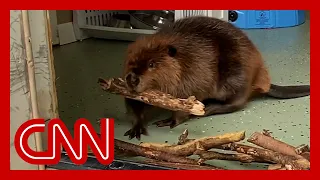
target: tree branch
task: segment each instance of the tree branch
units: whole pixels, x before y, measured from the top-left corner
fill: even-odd
[[[204,115],[205,111],[204,110],[204,105],[193,96],[192,96],[187,99],[182,99],[176,98],[168,94],[163,93],[158,91],[146,91],[138,94],[130,91],[127,88],[124,81],[120,78],[114,79],[113,78],[106,80],[100,78],[99,77],[98,82],[103,90],[107,91],[114,94],[118,94],[126,97],[132,99],[143,102],[147,104],[174,111],[181,111],[189,113],[195,115]]]

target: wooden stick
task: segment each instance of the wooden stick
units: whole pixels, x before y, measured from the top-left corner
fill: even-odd
[[[234,143],[231,143],[217,147],[226,150],[230,150],[240,152],[238,153],[243,153],[251,155],[271,163],[277,163],[287,167],[287,169],[300,170],[305,169],[309,169],[310,167],[310,162],[306,159],[305,158],[299,159],[293,156],[286,155],[276,152],[269,150],[251,146]]]
[[[293,156],[297,158],[303,158],[302,156],[296,153],[296,148],[283,142],[276,139],[270,136],[267,136],[263,134],[258,132],[254,132],[248,139],[247,141],[256,145],[264,148],[270,150],[281,153],[286,155]]]
[[[221,153],[212,151],[196,150],[194,154],[197,155],[199,155],[201,163],[202,162],[209,160],[211,160],[215,159],[222,160],[237,161],[245,163],[258,162],[263,163],[267,163],[267,162],[260,159],[254,157],[250,155],[241,153],[231,154]]]
[[[268,170],[279,170],[284,167],[283,166],[282,164],[281,164],[272,164],[268,166]]]
[[[212,151],[195,150],[194,154],[199,156],[202,162],[203,161],[215,159],[226,160],[235,161],[239,161],[244,163],[257,162],[266,163],[266,162],[258,158],[254,157],[253,156],[241,153],[232,154],[220,153]],[[180,145],[196,140],[194,139],[188,139],[188,129],[185,129],[183,133],[179,136],[178,141],[178,145]]]
[[[262,135],[263,134],[267,136],[271,137],[272,132],[268,131],[270,130],[263,129]]]
[[[147,159],[149,160],[145,160],[144,162],[149,164],[161,166],[175,168],[179,170],[223,170],[223,168],[215,167],[204,165],[199,166],[199,165],[184,164],[178,163],[172,163],[160,161],[152,160]]]
[[[188,139],[188,129],[185,129],[181,135],[179,136],[178,141],[178,145],[186,144],[187,143],[196,140],[194,139]]]
[[[305,152],[300,155],[302,156],[309,161],[310,161],[310,152]]]
[[[254,144],[269,150],[277,152],[284,155],[290,156],[292,156],[290,161],[288,163],[290,164],[282,164],[287,170],[300,169],[309,169],[310,167],[309,156],[303,157],[305,156],[299,155],[304,152],[309,151],[309,146],[304,144],[297,147],[296,148],[292,146],[278,140],[270,136],[256,132],[252,134],[248,140],[248,142],[250,142]],[[286,159],[286,157],[284,156],[281,158]],[[281,162],[284,163],[285,161]]]
[[[199,165],[199,162],[193,159],[188,158],[174,155],[166,152],[158,151],[154,149],[143,147],[141,147],[141,146],[129,143],[119,140],[115,139],[114,142],[114,148],[125,152],[134,153],[138,156],[141,156],[161,161],[165,161],[171,163],[189,164],[194,165]],[[217,168],[213,166],[211,166],[214,168]],[[211,165],[206,165],[209,166]]]
[[[242,144],[238,143],[227,143],[229,144],[225,144],[218,146],[217,146],[214,148],[225,150],[233,151],[237,151],[238,148],[242,148],[247,149],[255,148],[255,147]]]
[[[287,169],[298,170],[302,170],[309,169],[310,167],[310,162],[304,158],[298,159],[293,156],[291,156],[272,151],[270,150],[252,147],[251,148],[247,148],[246,146],[238,147],[236,149],[237,153],[238,152],[247,154],[260,158],[269,162],[272,162],[280,164],[287,167]]]
[[[286,165],[284,166],[280,164],[272,164],[268,166],[268,170],[292,170],[291,166]]]
[[[237,143],[236,142],[233,142],[229,143],[218,145],[212,148],[219,149],[232,151],[236,151],[237,148],[243,148],[247,149],[254,148],[254,147]],[[188,136],[188,129],[185,129],[183,133],[179,136],[178,141],[178,145],[180,145],[188,143],[193,141],[197,139],[189,139]],[[170,146],[172,145],[164,144],[160,145],[159,143],[159,146]]]
[[[243,140],[245,137],[245,131],[240,131],[242,132],[229,133],[217,136],[206,137],[187,142],[187,143],[180,145],[156,144],[158,143],[141,143],[140,146],[155,149],[159,151],[166,152],[176,155],[181,156],[188,156],[192,155],[195,151],[199,149],[203,150],[207,150],[220,145],[229,143],[233,142],[237,142]]]
[[[204,105],[193,96],[192,96],[187,99],[182,99],[176,98],[168,94],[163,93],[158,91],[148,91],[140,93],[135,93],[128,90],[126,86],[124,81],[120,78],[114,79],[113,78],[106,80],[99,78],[98,81],[102,89],[111,93],[118,94],[126,97],[132,99],[140,101],[145,103],[151,105],[170,110],[175,111],[181,111],[189,113],[195,115],[204,115],[205,111],[204,110]]]
[[[243,153],[255,156],[257,158],[259,158],[270,163],[276,163],[281,164],[282,168],[286,165],[288,165],[286,169],[309,169],[310,167],[310,163],[308,160],[304,159],[297,161],[294,157],[271,151],[256,147],[249,146],[236,143],[231,143],[227,144],[216,147],[217,148],[221,149],[226,150],[236,151],[240,153]],[[300,162],[303,165],[299,165]],[[292,164],[293,164],[293,168],[292,168]]]
[[[305,153],[306,152],[310,152],[310,149],[308,145],[302,144],[300,145],[295,148],[295,152],[300,155],[301,154]]]

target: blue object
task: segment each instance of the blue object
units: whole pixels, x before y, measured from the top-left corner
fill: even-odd
[[[290,27],[299,25],[305,22],[305,11],[303,10],[232,10],[234,11],[229,11],[229,22],[240,28],[245,29],[270,28],[273,28]]]

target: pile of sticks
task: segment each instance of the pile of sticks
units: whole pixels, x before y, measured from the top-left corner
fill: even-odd
[[[198,139],[188,139],[188,131],[187,129],[179,136],[177,144],[142,143],[137,145],[115,139],[115,150],[127,153],[131,156],[142,156],[148,158],[147,163],[148,163],[181,169],[195,169],[216,170],[223,169],[204,163],[209,160],[221,160],[238,161],[244,163],[249,163],[253,162],[260,163],[266,163],[270,164],[268,170],[306,170],[310,169],[310,164],[309,160],[310,154],[310,149],[308,145],[301,145],[297,147],[294,147],[271,137],[270,133],[266,131],[262,132],[255,132],[246,140],[258,147],[241,144],[239,142],[245,139],[245,133],[244,131],[214,136],[206,137]],[[198,159],[188,158],[192,155],[197,155]],[[222,154],[220,150],[226,150]]]
[[[205,163],[208,160],[212,160],[217,159],[222,160],[239,161],[245,163],[257,162],[260,163],[270,163],[269,169],[290,170],[301,170],[310,169],[310,151],[308,145],[302,145],[294,147],[278,140],[272,137],[268,131],[258,132],[254,133],[246,140],[256,146],[250,146],[238,143],[245,139],[245,131],[225,134],[217,136],[206,137],[198,139],[188,139],[188,130],[185,130],[180,136],[177,144],[168,144],[144,143],[137,145],[115,139],[115,150],[126,153],[132,156],[142,156],[151,159],[149,162],[153,164],[160,165],[182,169],[222,169]],[[103,79],[99,77],[98,82],[102,89],[111,93],[121,95],[127,98],[134,99],[155,106],[174,111],[183,111],[195,115],[204,115],[204,105],[193,96],[186,99],[180,99],[164,93],[155,91],[147,91],[138,94],[127,89],[125,81],[120,78]],[[188,157],[195,154],[199,157],[197,161]],[[228,153],[217,152],[218,149],[228,151]]]

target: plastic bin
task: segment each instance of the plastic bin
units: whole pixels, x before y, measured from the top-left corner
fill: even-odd
[[[129,12],[125,11],[95,10],[73,10],[73,24],[75,33],[77,40],[82,40],[90,37],[106,39],[114,39],[119,40],[134,41],[138,36],[152,34],[156,31],[145,29],[135,29],[116,27],[108,27],[107,25],[112,16],[116,14],[126,14]],[[175,10],[175,20],[186,17],[200,15],[205,16],[214,17],[228,21],[228,10]]]
[[[271,28],[291,27],[299,25],[305,22],[305,11],[303,10],[231,10],[233,11],[229,11],[229,22],[230,22],[240,28],[245,29]]]

